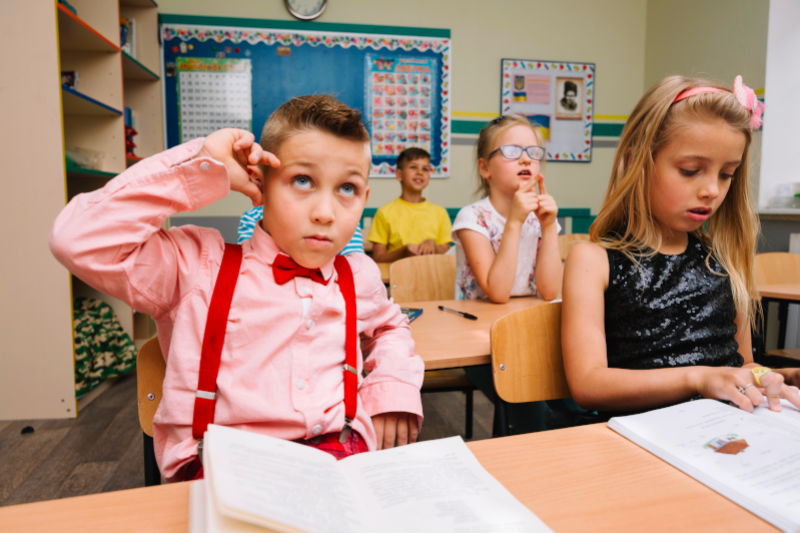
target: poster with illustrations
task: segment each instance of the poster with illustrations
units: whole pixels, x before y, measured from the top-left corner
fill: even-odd
[[[433,143],[433,130],[438,127],[440,114],[435,96],[439,90],[436,75],[439,69],[437,58],[392,56],[368,54],[367,59],[367,79],[365,100],[368,104],[367,112],[370,122],[369,128],[371,137],[373,160],[392,166],[398,155],[406,148],[417,147],[432,153]]]
[[[535,60],[503,59],[501,65],[501,114],[518,114],[526,116],[538,129],[545,141],[547,161],[590,162],[592,155],[593,104],[595,89],[595,63],[570,63]]]
[[[344,24],[330,24],[298,29],[297,22],[162,14],[160,18],[165,136],[167,148],[224,127],[236,127],[249,130],[259,137],[267,120],[278,107],[295,97],[316,94],[332,95],[345,104],[360,111],[371,138],[372,161],[369,177],[394,179],[397,156],[403,149],[414,146],[426,149],[431,154],[431,178],[447,178],[451,171],[451,52],[450,29],[414,28]],[[388,28],[400,33],[384,33]]]
[[[178,57],[176,61],[177,79],[178,83],[177,95],[179,136],[182,142],[209,135],[218,129],[229,128],[252,130],[251,63],[249,59],[206,58]]]

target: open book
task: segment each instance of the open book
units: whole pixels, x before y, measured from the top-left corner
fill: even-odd
[[[610,419],[608,427],[783,531],[794,533],[800,532],[800,412],[786,401],[782,401],[782,412],[771,412],[764,401],[752,414],[715,400],[698,400],[641,414]]]
[[[459,437],[415,444],[387,450],[356,455],[337,462],[334,457],[322,451],[296,443],[216,425],[209,425],[204,444],[204,480],[191,484],[189,533],[262,533],[266,530],[283,533],[344,533],[403,532],[506,533],[552,531],[484,469]]]

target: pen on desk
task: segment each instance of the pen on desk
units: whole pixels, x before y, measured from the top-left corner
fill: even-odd
[[[438,309],[444,311],[456,314],[471,320],[477,320],[478,318],[477,316],[467,313],[462,312],[454,309],[443,307],[445,306],[438,306]]]

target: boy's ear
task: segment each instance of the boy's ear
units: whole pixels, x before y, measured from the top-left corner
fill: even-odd
[[[366,186],[365,197],[365,205],[367,201],[368,202],[370,191],[370,187],[368,186]]]
[[[396,177],[397,181],[402,182],[402,169],[398,166],[396,169]]]

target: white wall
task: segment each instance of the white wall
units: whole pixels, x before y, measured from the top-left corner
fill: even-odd
[[[482,0],[407,0],[401,3],[371,0],[331,0],[327,10],[317,21],[324,22],[443,28],[451,29],[453,45],[453,111],[458,112],[495,112],[499,110],[500,60],[504,57],[592,62],[597,63],[597,84],[596,115],[627,115],[642,94],[645,63],[646,0],[566,0],[557,2],[545,0],[501,0],[493,2]],[[602,203],[611,167],[614,148],[596,148],[590,164],[550,163],[546,173],[548,188],[561,207],[591,207],[595,214]],[[281,0],[158,0],[161,13],[292,20]],[[447,207],[459,207],[472,202],[476,183],[472,147],[456,145],[453,149],[452,178],[433,181],[426,193],[428,199]],[[237,216],[248,207],[246,199],[231,196],[194,214],[205,216]],[[372,179],[369,206],[377,207],[399,196],[399,185],[393,180]]]

